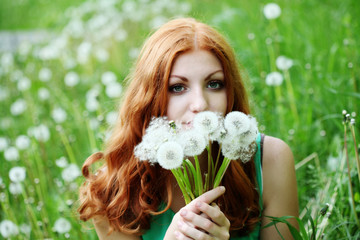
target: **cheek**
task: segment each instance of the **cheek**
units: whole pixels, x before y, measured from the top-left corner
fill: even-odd
[[[168,102],[167,110],[167,114],[166,114],[170,121],[171,120],[177,120],[178,116],[180,112],[181,106],[181,102],[178,98],[174,97],[169,97]]]

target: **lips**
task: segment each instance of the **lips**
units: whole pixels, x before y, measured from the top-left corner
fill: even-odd
[[[184,129],[188,129],[192,128],[193,125],[192,121],[188,121],[184,122],[181,122],[182,126]]]

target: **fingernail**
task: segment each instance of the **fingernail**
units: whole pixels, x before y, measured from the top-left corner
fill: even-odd
[[[225,192],[225,187],[224,186],[220,186],[220,190],[223,192]]]
[[[183,209],[182,211],[181,209],[180,215],[182,216],[186,216],[187,212],[187,210]]]
[[[200,202],[196,202],[195,206],[199,208],[200,206],[201,208],[202,203]]]

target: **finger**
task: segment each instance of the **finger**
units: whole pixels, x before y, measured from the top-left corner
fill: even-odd
[[[202,231],[199,229],[192,227],[188,224],[185,222],[181,220],[180,220],[176,223],[178,224],[178,228],[182,235],[183,235],[191,239],[211,239],[209,235],[206,232]]]
[[[229,220],[228,220],[224,214],[216,204],[211,204],[212,206],[209,205],[199,201],[198,200],[195,204],[199,211],[206,214],[210,219],[218,225],[221,226],[228,227],[230,224]]]
[[[197,208],[195,207],[195,203],[198,201],[204,202],[208,204],[209,204],[218,198],[225,193],[225,187],[221,186],[206,192],[194,200],[189,204],[184,207],[188,209],[197,213],[199,213]]]
[[[180,231],[176,231],[174,232],[176,239],[181,240],[192,240],[192,239],[188,237],[181,232]]]

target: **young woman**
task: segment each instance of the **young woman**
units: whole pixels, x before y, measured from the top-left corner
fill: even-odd
[[[222,186],[205,193],[186,206],[181,192],[170,172],[157,165],[151,165],[147,162],[136,160],[133,151],[135,146],[139,143],[152,117],[166,116],[171,120],[179,121],[185,127],[190,127],[195,114],[204,111],[220,112],[225,114],[231,111],[241,111],[249,115],[249,104],[232,48],[220,34],[212,28],[193,19],[184,18],[170,21],[155,32],[145,43],[132,73],[128,76],[129,85],[120,109],[119,118],[104,152],[91,155],[84,164],[83,171],[86,181],[81,189],[80,196],[81,205],[79,209],[81,220],[93,220],[99,239],[263,239],[281,239],[278,230],[285,239],[293,239],[286,226],[279,223],[276,227],[260,228],[271,221],[266,216],[298,216],[297,186],[296,182],[293,157],[290,148],[282,141],[273,137],[259,135],[257,140],[258,150],[252,160],[244,164],[240,161],[232,161],[222,181]],[[94,174],[89,173],[89,166],[100,159],[104,160],[104,166]],[[206,169],[207,160],[204,156],[200,156],[201,169]]]

